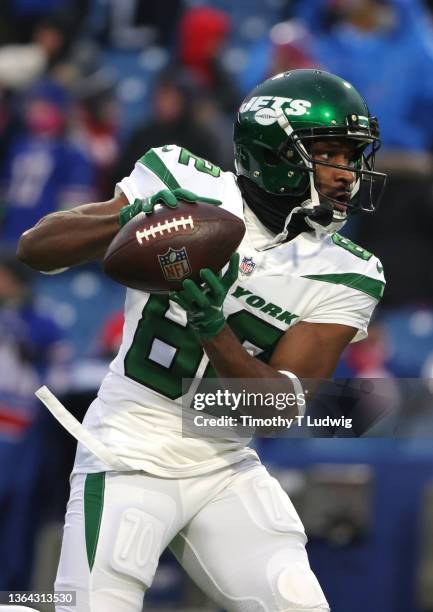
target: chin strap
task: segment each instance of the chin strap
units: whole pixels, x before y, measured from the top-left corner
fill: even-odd
[[[292,210],[286,220],[285,230],[289,224],[293,214],[296,212],[305,218],[306,223],[319,234],[331,234],[343,227],[347,220],[346,214],[341,220],[334,220],[335,210],[330,202],[321,202],[316,188],[314,182],[314,172],[309,172],[310,186],[310,199],[305,201],[298,207]],[[288,136],[292,136],[293,130],[288,119],[281,109],[278,119],[278,124]],[[312,164],[307,161],[308,155],[304,145],[298,140],[297,145],[305,154],[304,162],[307,167],[312,170],[313,168]]]
[[[331,224],[333,222],[334,210],[332,204],[329,202],[325,202],[315,205],[311,208],[308,206],[309,202],[308,201],[303,204],[300,214],[306,218],[306,222],[309,224],[312,222],[319,225],[324,228]]]
[[[331,202],[326,202],[320,204],[312,209],[303,209],[303,214],[305,214],[305,220],[307,224],[316,231],[318,235],[331,234],[340,230],[345,224],[347,220],[347,216],[345,216],[340,220],[334,220],[335,212]]]
[[[287,233],[287,229],[294,213],[296,213],[304,218],[307,225],[311,227],[319,235],[333,234],[335,232],[340,230],[345,224],[347,219],[343,219],[340,221],[334,221],[334,210],[331,202],[321,203],[313,208],[309,199],[297,207],[292,210],[286,219],[284,231]]]

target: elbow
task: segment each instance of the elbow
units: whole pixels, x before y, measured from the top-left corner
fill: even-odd
[[[35,241],[32,235],[32,230],[28,230],[22,234],[18,242],[16,253],[16,256],[18,260],[35,270],[44,271],[45,269],[43,265],[38,259],[37,252],[35,246]]]
[[[31,266],[31,248],[30,244],[31,240],[29,240],[29,232],[27,231],[22,234],[18,242],[16,254],[17,258],[23,263],[27,265]]]
[[[16,253],[17,259],[34,270],[46,274],[56,274],[64,271],[68,269],[67,267],[58,267],[58,261],[53,266],[53,256],[47,252],[42,248],[44,242],[36,234],[33,227],[22,234],[18,242]]]

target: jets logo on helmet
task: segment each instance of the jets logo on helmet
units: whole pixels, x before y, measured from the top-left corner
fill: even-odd
[[[375,155],[380,145],[378,120],[372,116],[364,99],[350,83],[335,75],[319,70],[294,70],[274,76],[261,84],[245,99],[240,107],[234,129],[235,159],[237,174],[246,178],[272,197],[281,197],[283,209],[289,202],[291,213],[300,212],[306,217],[307,223],[316,229],[332,233],[342,227],[350,213],[374,211],[385,186],[386,176],[374,170]],[[315,181],[315,173],[318,165],[339,167],[352,173],[354,177],[345,211],[335,205],[339,203],[322,193]],[[315,142],[331,139],[348,144],[354,156],[350,166],[339,166],[312,156],[311,150]]]
[[[311,104],[308,100],[287,98],[278,96],[271,97],[269,96],[254,96],[242,104],[239,110],[240,113],[253,112],[255,120],[262,125],[270,125],[278,120],[278,111],[282,111],[289,116],[298,116],[307,114]]]

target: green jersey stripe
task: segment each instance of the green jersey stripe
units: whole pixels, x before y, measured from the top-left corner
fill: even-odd
[[[104,502],[105,476],[105,472],[88,474],[85,481],[84,494],[85,535],[87,556],[90,572],[94,563],[98,541]]]
[[[140,158],[138,161],[147,167],[158,176],[163,183],[170,189],[173,190],[181,187],[175,178],[163,162],[155,152],[154,150],[150,149],[147,153]]]
[[[356,273],[339,273],[335,274],[306,275],[301,278],[307,278],[311,280],[316,280],[329,283],[340,284],[356,289],[369,295],[379,300],[383,295],[385,284],[384,282]]]

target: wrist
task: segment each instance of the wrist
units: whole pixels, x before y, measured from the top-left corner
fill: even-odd
[[[224,327],[226,322],[224,317],[221,313],[221,316],[213,319],[210,321],[198,321],[193,319],[193,317],[188,317],[188,322],[190,326],[195,332],[199,336],[200,340],[207,340],[213,338],[219,334]]]
[[[142,212],[143,206],[143,200],[136,198],[132,204],[127,204],[121,208],[118,216],[118,220],[120,228],[121,228],[128,222],[138,214]]]

